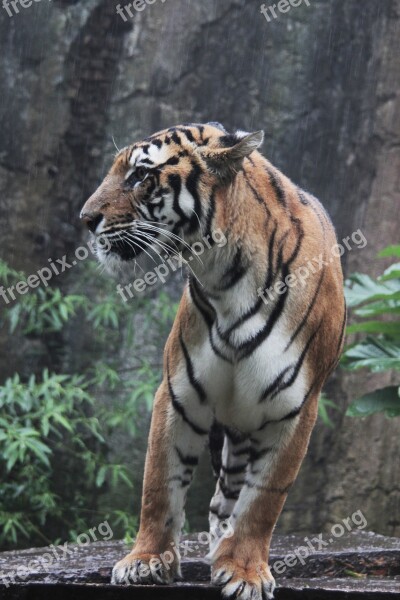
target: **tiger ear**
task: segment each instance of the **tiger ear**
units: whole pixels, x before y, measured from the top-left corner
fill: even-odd
[[[240,169],[244,158],[248,156],[254,151],[258,149],[262,143],[264,138],[264,132],[262,130],[251,133],[239,131],[233,134],[229,134],[222,136],[217,139],[215,144],[211,144],[200,148],[199,151],[209,167],[210,171],[217,174],[223,179],[231,179]]]

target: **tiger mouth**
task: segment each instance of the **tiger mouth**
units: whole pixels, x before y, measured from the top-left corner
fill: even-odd
[[[112,229],[102,233],[98,238],[103,238],[105,244],[102,244],[103,253],[107,256],[117,256],[123,261],[131,261],[146,254],[152,261],[163,260],[184,251],[191,247],[182,238],[171,232],[146,223],[142,223],[134,227],[130,226],[126,228]]]
[[[134,260],[145,253],[153,260],[160,256],[160,248],[163,249],[165,254],[166,250],[162,247],[158,248],[157,244],[159,244],[157,240],[158,236],[154,234],[150,235],[148,232],[144,234],[138,229],[128,229],[123,231],[119,231],[117,234],[113,233],[107,236],[107,242],[109,246],[107,254],[116,254],[121,260],[126,261]]]
[[[138,246],[135,247],[133,241],[129,241],[125,239],[121,239],[117,240],[109,240],[110,247],[107,254],[114,254],[118,255],[121,260],[126,261],[130,261],[136,259],[139,255],[143,253],[143,249]]]

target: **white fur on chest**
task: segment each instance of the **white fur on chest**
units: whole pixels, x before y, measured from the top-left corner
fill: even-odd
[[[266,419],[279,420],[300,404],[306,390],[306,379],[303,370],[300,371],[294,383],[289,387],[271,399],[259,402],[264,391],[284,369],[296,363],[302,350],[294,344],[288,350],[284,351],[290,338],[283,324],[278,323],[265,341],[248,357],[241,360],[236,360],[231,364],[217,356],[212,348],[208,336],[191,354],[197,378],[207,394],[207,401],[214,411],[217,420],[227,426],[234,427],[245,432],[255,431]],[[259,331],[258,326],[253,333]]]

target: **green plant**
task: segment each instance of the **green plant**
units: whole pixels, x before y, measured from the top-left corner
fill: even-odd
[[[347,328],[347,334],[362,334],[361,340],[346,348],[342,358],[342,363],[345,368],[354,371],[359,369],[366,368],[373,372],[400,371],[400,322],[398,318],[400,311],[400,263],[396,262],[385,270],[383,274],[376,279],[364,274],[357,273],[351,276],[346,283],[345,289],[346,297],[349,308],[353,308],[353,314],[356,318],[356,322]],[[382,411],[388,417],[400,416],[400,408],[399,385],[390,385],[366,394],[352,402],[346,413],[351,417],[365,417]],[[400,246],[389,246],[379,253],[378,257],[400,257]]]
[[[69,508],[61,500],[57,483],[57,467],[62,465],[58,458],[65,453],[81,464],[87,485],[94,485],[99,460],[104,460],[104,440],[100,433],[98,420],[89,413],[94,400],[87,391],[81,378],[50,374],[44,370],[42,379],[38,381],[34,375],[24,384],[17,374],[7,380],[0,389],[0,476],[3,483],[0,493],[0,541],[2,545],[18,544],[19,534],[27,538],[38,538],[49,543],[45,528],[49,521],[65,523],[76,519],[72,516],[76,506],[82,506],[82,487],[70,488],[68,495],[71,503]]]
[[[153,396],[161,376],[161,363],[148,360],[142,352],[134,350],[135,336],[132,317],[132,305],[120,303],[111,284],[104,279],[99,283],[98,273],[91,264],[86,264],[84,277],[88,292],[66,294],[57,287],[39,288],[19,298],[2,312],[0,326],[17,339],[47,339],[65,332],[69,328],[88,328],[93,335],[89,348],[79,356],[77,372],[55,372],[44,369],[25,378],[17,373],[6,379],[0,387],[0,539],[0,547],[9,548],[53,542],[66,539],[75,540],[78,535],[99,522],[108,520],[115,535],[135,534],[137,520],[130,508],[116,502],[106,503],[110,496],[118,498],[132,488],[131,467],[127,462],[130,458],[111,451],[109,441],[114,434],[136,435],[136,418],[139,410],[150,411]],[[143,300],[134,304],[135,314],[142,314],[144,320],[155,323],[160,335],[164,335],[177,307],[166,294],[162,293],[158,301]],[[12,269],[0,260],[0,284],[8,286],[24,279],[25,275]],[[113,349],[121,346],[121,331],[127,344],[133,346],[131,364],[121,366],[121,356]],[[113,397],[112,403],[98,401],[103,398]],[[149,338],[140,341],[147,347]],[[153,327],[147,335],[155,335]]]

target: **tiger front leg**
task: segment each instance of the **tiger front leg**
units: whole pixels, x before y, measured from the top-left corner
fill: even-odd
[[[184,519],[184,507],[187,491],[211,426],[212,416],[209,408],[197,406],[192,416],[190,399],[182,397],[175,392],[173,379],[168,372],[155,397],[145,468],[140,527],[136,542],[131,552],[114,566],[111,583],[120,584],[165,584],[170,583],[180,576],[179,549],[179,538]]]
[[[271,600],[274,596],[275,582],[268,565],[270,544],[273,530],[285,502],[289,488],[293,484],[307,449],[310,436],[316,417],[318,395],[314,395],[304,407],[299,416],[284,422],[270,424],[250,437],[252,444],[250,452],[246,480],[233,510],[231,524],[234,532],[232,536],[223,538],[211,553],[212,569],[212,583],[221,586],[223,597],[241,600]]]

